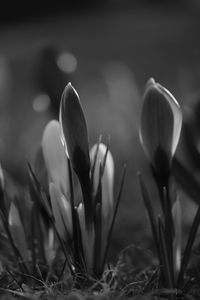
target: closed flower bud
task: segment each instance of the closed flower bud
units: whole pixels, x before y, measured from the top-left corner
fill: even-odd
[[[49,190],[50,197],[53,213],[54,218],[55,220],[55,224],[58,232],[63,239],[70,238],[72,237],[73,232],[72,221],[71,206],[69,202],[65,197],[59,190],[54,183],[50,183]]]
[[[89,160],[88,139],[86,120],[85,119],[78,94],[71,84],[69,83],[65,88],[61,98],[60,109],[60,117],[61,135],[62,141],[66,148],[67,154],[71,162],[72,166],[76,173],[79,178],[81,185],[82,181],[89,171],[90,164]]]
[[[182,124],[182,113],[180,107],[178,103],[172,94],[166,89],[158,83],[155,82],[154,79],[150,79],[147,84],[146,89],[144,95],[144,99],[142,111],[140,131],[139,134],[141,143],[143,147],[144,151],[148,158],[152,166],[154,171],[158,177],[164,178],[168,175],[171,165],[172,159],[174,155],[179,141]]]
[[[49,177],[49,181],[54,183],[59,190],[67,197],[69,197],[69,182],[68,167],[67,156],[63,145],[61,141],[60,134],[60,129],[59,122],[55,120],[51,120],[46,126],[43,134],[42,143],[42,149],[46,167],[48,172]]]
[[[96,161],[94,170],[93,183],[93,191],[95,195],[97,192],[99,182],[100,170],[100,164],[102,167],[105,162],[105,164],[101,180],[101,185],[102,191],[101,189],[102,197],[102,215],[104,219],[105,222],[106,220],[106,225],[108,225],[107,222],[111,219],[109,218],[112,214],[113,208],[113,195],[114,173],[114,163],[112,155],[109,149],[106,155],[107,147],[102,143],[98,144],[100,145],[96,144],[92,147],[90,151],[90,155],[91,165],[93,165],[95,160],[95,154],[96,156]],[[97,155],[96,153],[97,150]]]

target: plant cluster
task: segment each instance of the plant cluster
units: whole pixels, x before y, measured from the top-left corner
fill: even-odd
[[[110,271],[107,259],[110,241],[121,197],[125,176],[125,166],[122,173],[121,182],[116,200],[113,193],[114,179],[114,161],[109,148],[109,139],[105,145],[100,137],[97,143],[89,150],[88,134],[86,122],[77,92],[69,82],[64,91],[61,98],[59,120],[51,120],[45,127],[34,167],[28,163],[28,192],[24,198],[28,204],[24,213],[21,203],[22,196],[10,197],[4,182],[4,173],[2,168],[0,174],[0,206],[1,226],[3,230],[1,237],[10,256],[0,253],[2,260],[2,267],[19,288],[23,289],[24,284],[33,287],[63,280],[68,273],[76,288],[91,286],[95,281],[101,279],[106,270]],[[152,174],[157,186],[160,206],[160,214],[156,215],[152,198],[149,192],[141,174],[139,174],[139,181],[144,202],[149,218],[159,263],[157,289],[165,289],[165,296],[172,300],[183,295],[188,266],[200,221],[200,204],[192,224],[186,245],[183,250],[182,239],[182,223],[181,200],[178,192],[171,187],[175,164],[175,177],[181,182],[179,169],[183,170],[182,176],[186,176],[194,187],[198,186],[194,179],[180,163],[176,160],[174,165],[174,155],[179,142],[183,118],[181,109],[177,101],[169,91],[151,78],[145,88],[140,128],[139,133],[141,144],[148,159]]]

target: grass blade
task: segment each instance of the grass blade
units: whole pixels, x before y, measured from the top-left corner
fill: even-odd
[[[101,277],[101,263],[102,255],[101,257],[102,249],[102,227],[101,208],[101,203],[97,203],[96,207],[95,222],[95,235],[94,254],[94,274],[98,277],[96,278]]]
[[[104,255],[102,262],[101,272],[102,274],[105,265],[108,253],[112,232],[114,225],[118,209],[122,193],[125,179],[126,171],[126,165],[124,165],[121,181],[119,192],[117,198],[116,203],[112,220],[108,234],[107,240],[106,247]]]
[[[174,227],[175,235],[173,243],[173,248],[174,266],[174,276],[176,281],[177,281],[181,266],[181,249],[182,233],[181,220],[182,222],[181,213],[181,207],[179,198],[177,198],[174,204],[172,209],[172,213],[174,221]]]
[[[151,202],[150,197],[144,182],[141,173],[138,173],[139,182],[141,190],[144,203],[148,213],[148,215],[150,222],[153,236],[156,248],[158,255],[159,257],[160,255],[160,249],[158,237],[157,227],[157,223],[156,218],[155,216],[153,207]]]
[[[174,158],[173,162],[173,166],[172,171],[177,181],[186,193],[199,205],[200,201],[199,194],[200,196],[200,182],[197,181],[194,177],[180,161],[176,158]]]
[[[187,243],[185,249],[183,257],[181,264],[181,268],[178,279],[178,286],[179,288],[182,284],[184,276],[184,274],[188,265],[191,254],[192,249],[197,232],[200,222],[200,204],[199,206],[192,224]]]
[[[20,217],[18,210],[15,204],[12,201],[10,208],[8,218],[9,225],[11,234],[15,244],[19,251],[23,259],[24,263],[28,262],[29,257],[28,256],[28,249],[25,234],[24,230]]]

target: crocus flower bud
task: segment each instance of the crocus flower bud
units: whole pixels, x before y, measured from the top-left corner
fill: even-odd
[[[106,155],[107,147],[102,143],[98,144],[100,145],[96,144],[91,148],[90,153],[90,157],[91,165],[92,167],[95,161],[94,175],[93,178],[93,190],[94,194],[96,194],[98,189],[100,172],[100,164],[102,167],[105,162],[105,164],[101,180],[101,185],[102,191],[101,189],[102,197],[102,215],[107,224],[107,221],[111,219],[109,218],[112,213],[113,209],[113,195],[114,173],[114,163],[112,155],[109,149]],[[95,155],[96,157],[96,163],[95,160]],[[104,156],[107,155],[106,157]]]
[[[53,213],[54,218],[55,220],[55,224],[58,232],[63,239],[66,239],[66,237],[71,238],[73,233],[72,222],[71,206],[69,202],[65,197],[59,190],[54,183],[50,183],[49,190],[50,197]]]
[[[61,141],[60,134],[60,129],[59,122],[55,120],[51,120],[46,126],[43,134],[42,141],[42,149],[46,167],[48,172],[50,182],[54,182],[57,188],[59,188],[62,193],[67,197],[69,196],[69,182],[68,165],[67,158],[64,147]]]
[[[92,220],[92,204],[90,194],[90,178],[89,180],[90,166],[89,151],[87,125],[78,94],[71,84],[70,82],[65,88],[62,95],[60,105],[60,112],[59,119],[61,131],[61,135],[62,141],[64,145],[72,167],[76,173],[78,177],[81,187],[83,196],[83,200],[85,207],[85,212],[87,227]]]
[[[89,159],[88,140],[87,127],[86,122],[83,111],[81,106],[79,97],[76,91],[70,83],[65,87],[62,96],[60,106],[60,117],[61,135],[63,143],[66,148],[67,154],[71,162],[72,166],[77,174],[81,184],[83,179],[89,172],[90,164]]]
[[[150,79],[147,84],[146,89],[144,95],[144,99],[141,118],[141,123],[140,130],[139,134],[141,143],[143,147],[144,151],[148,158],[152,166],[154,171],[158,177],[167,177],[171,166],[172,159],[174,155],[179,141],[182,124],[182,113],[180,107],[178,103],[172,94],[166,89],[158,83],[155,82],[154,79]]]

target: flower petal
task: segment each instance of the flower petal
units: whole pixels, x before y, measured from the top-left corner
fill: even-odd
[[[170,93],[170,92],[152,79],[151,78],[147,84],[144,96],[144,101],[142,111],[140,131],[139,134],[141,143],[148,158],[151,163],[156,171],[161,174],[168,171],[179,140],[182,122],[182,115],[180,107],[174,97]]]
[[[81,185],[84,180],[85,182],[85,177],[89,176],[90,165],[88,145],[88,139],[87,128],[85,118],[81,106],[79,97],[77,93],[70,83],[65,87],[65,88],[61,98],[60,111],[60,122],[61,128],[62,140],[66,148],[70,160],[73,168],[79,178]]]
[[[93,224],[89,224],[92,226],[86,228],[85,211],[84,204],[82,203],[80,203],[77,210],[78,212],[79,219],[81,231],[82,241],[83,249],[85,258],[86,268],[89,273],[92,273],[93,268],[94,250],[94,245],[95,237],[94,228]]]
[[[172,156],[174,155],[179,141],[182,126],[182,122],[183,118],[181,109],[179,104],[175,98],[167,89],[162,86],[158,84],[160,89],[165,95],[170,105],[173,112],[174,118],[174,130],[173,134],[172,151]]]
[[[71,208],[70,203],[66,200],[65,196],[61,193],[54,183],[50,183],[49,192],[52,206],[53,214],[55,221],[56,227],[60,235],[63,239],[66,239],[68,233],[69,237],[72,237],[72,232],[73,230],[72,225],[72,221]]]
[[[42,148],[45,162],[48,173],[51,181],[53,181],[56,185],[67,198],[70,194],[69,185],[69,178],[68,167],[67,156],[60,137],[60,129],[59,122],[55,120],[51,120],[46,126],[43,134],[42,143]]]
[[[105,157],[107,154],[106,158],[104,170],[101,181],[102,189],[102,214],[104,218],[104,221],[107,221],[109,217],[113,210],[113,195],[114,173],[114,163],[112,155],[110,151],[107,152],[107,147],[102,143],[98,144],[100,145],[96,144],[92,147],[90,151],[90,155],[91,165],[95,164],[93,180],[93,191],[95,195],[96,193],[98,188],[100,171],[100,165],[103,165]],[[95,163],[95,158],[96,152],[97,151],[96,161]]]

